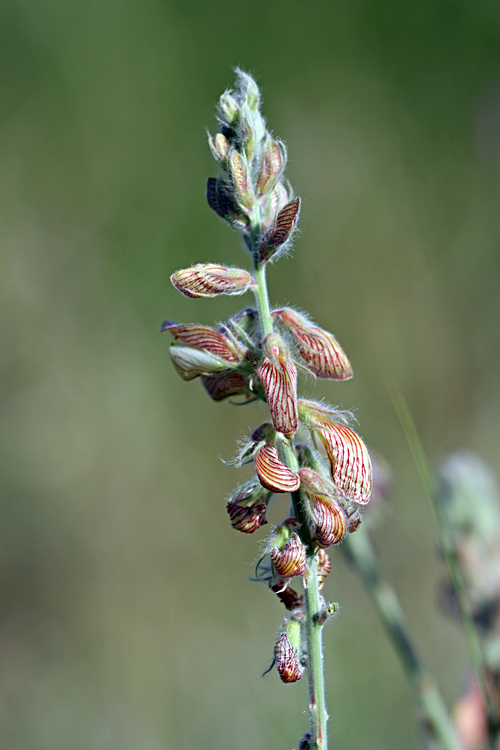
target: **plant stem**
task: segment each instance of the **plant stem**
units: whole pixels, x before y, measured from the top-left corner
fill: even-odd
[[[407,630],[406,623],[396,593],[388,584],[380,579],[376,555],[367,530],[361,526],[355,533],[348,535],[344,543],[346,551],[362,578],[401,662],[424,716],[444,750],[463,750],[463,746],[459,739],[439,690],[433,679],[424,669]]]
[[[308,577],[303,577],[305,606],[305,626],[308,662],[307,666],[309,693],[309,705],[311,738],[313,750],[327,750],[328,746],[326,725],[328,718],[325,702],[322,641],[322,626],[319,621],[322,604],[318,583],[315,550],[311,540],[304,504],[299,491],[292,493],[292,500],[296,518],[300,525],[298,532],[307,549],[307,558]],[[257,284],[255,292],[263,336],[273,332],[273,322],[271,317],[265,272],[265,264],[259,264],[257,251],[260,232],[258,212],[255,212],[252,221],[252,240],[254,263],[254,273]],[[291,471],[298,471],[297,459],[292,443],[284,440],[283,445],[285,460]]]
[[[497,737],[499,729],[499,718],[490,695],[482,651],[468,598],[464,580],[443,506],[438,494],[434,479],[429,468],[423,447],[414,422],[405,399],[401,393],[395,392],[393,396],[393,402],[423,484],[433,515],[438,532],[441,546],[458,604],[475,677],[482,694],[488,717],[488,721],[491,741]]]

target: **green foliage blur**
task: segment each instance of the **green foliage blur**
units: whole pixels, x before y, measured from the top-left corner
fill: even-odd
[[[271,300],[295,305],[337,336],[354,366],[355,378],[347,384],[302,382],[302,393],[356,411],[361,435],[393,468],[393,493],[375,535],[384,573],[397,588],[422,657],[438,680],[449,705],[457,696],[469,665],[462,633],[442,612],[437,591],[445,575],[425,498],[391,403],[390,388],[396,383],[407,399],[431,461],[457,448],[472,448],[495,468],[500,445],[500,226],[498,216],[500,153],[500,7],[489,0],[256,2],[153,0],[3,0],[0,9],[0,180],[1,288],[0,745],[3,750],[291,750],[307,728],[306,685],[282,686],[275,672],[264,677],[284,610],[267,588],[248,582],[267,528],[247,537],[230,529],[224,499],[247,476],[221,463],[234,453],[235,441],[263,419],[260,405],[240,409],[210,401],[198,382],[183,384],[166,357],[168,341],[157,332],[163,319],[211,323],[235,312],[238,299],[187,301],[170,286],[169,275],[178,268],[204,261],[250,266],[239,239],[205,205],[205,180],[215,172],[204,129],[214,129],[215,104],[238,65],[255,75],[263,91],[267,123],[289,148],[288,176],[304,204],[293,256],[269,268]],[[340,603],[340,614],[325,630],[328,701],[334,748],[365,750],[417,749],[414,699],[360,583],[336,550],[325,594]],[[278,500],[275,522],[286,512],[286,500]]]

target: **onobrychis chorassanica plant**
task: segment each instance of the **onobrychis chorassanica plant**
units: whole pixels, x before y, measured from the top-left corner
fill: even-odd
[[[271,531],[265,554],[256,565],[256,579],[265,582],[289,611],[274,648],[274,662],[282,682],[293,683],[308,672],[310,727],[300,742],[300,750],[327,750],[327,740],[322,645],[322,627],[338,607],[325,601],[320,591],[332,565],[325,549],[338,543],[361,524],[359,508],[368,502],[372,489],[372,466],[364,441],[349,427],[349,415],[325,404],[297,398],[297,366],[320,378],[342,381],[352,377],[351,365],[334,336],[311,322],[307,317],[289,308],[270,309],[266,284],[266,266],[286,253],[297,225],[300,203],[284,177],[287,155],[284,144],[270,135],[259,109],[260,95],[253,77],[237,69],[236,89],[222,94],[218,108],[218,132],[208,142],[219,167],[219,176],[207,179],[208,206],[240,233],[253,261],[252,271],[206,263],[177,271],[171,278],[174,287],[187,297],[200,298],[254,293],[257,307],[247,307],[216,328],[205,325],[165,321],[161,328],[175,339],[168,353],[183,380],[199,379],[214,401],[239,396],[244,404],[259,399],[267,404],[271,420],[257,427],[236,456],[235,465],[254,463],[255,477],[236,489],[226,505],[232,527],[244,533],[251,533],[266,523],[266,511],[274,494],[291,493],[291,515]],[[303,595],[290,585],[291,579],[302,579]]]

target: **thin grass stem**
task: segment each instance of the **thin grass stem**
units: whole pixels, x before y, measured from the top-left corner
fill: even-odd
[[[480,642],[474,621],[461,569],[451,535],[443,504],[440,500],[435,482],[431,471],[416,427],[404,396],[398,391],[394,391],[392,397],[394,406],[414,460],[427,496],[438,532],[441,547],[456,597],[473,669],[476,680],[482,694],[488,717],[489,732],[491,741],[497,738],[500,729],[499,718],[489,691],[486,669]]]

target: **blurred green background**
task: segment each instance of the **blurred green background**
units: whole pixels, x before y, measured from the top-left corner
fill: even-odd
[[[3,0],[0,7],[1,394],[2,450],[0,540],[0,746],[5,750],[217,750],[292,749],[307,726],[306,685],[283,686],[274,672],[263,679],[283,612],[275,596],[247,580],[265,535],[245,536],[230,529],[223,499],[247,476],[224,465],[238,438],[262,419],[261,406],[238,409],[209,401],[198,382],[184,384],[169,364],[159,326],[163,318],[211,323],[236,311],[237,300],[188,301],[171,288],[169,274],[194,262],[213,261],[238,265],[248,262],[237,237],[206,207],[205,179],[215,172],[204,130],[214,128],[215,103],[238,65],[256,75],[264,93],[264,112],[272,129],[289,145],[289,178],[304,202],[294,255],[271,268],[268,281],[274,303],[293,303],[336,334],[354,364],[355,379],[346,384],[305,383],[303,392],[355,410],[364,439],[390,462],[394,477],[393,499],[375,536],[385,572],[400,593],[416,642],[451,704],[459,691],[468,663],[460,630],[441,613],[437,594],[443,574],[428,508],[390,401],[389,387],[396,382],[406,396],[431,460],[463,446],[474,449],[495,468],[500,443],[500,269],[498,208],[500,156],[500,6],[490,0],[261,2],[139,0]],[[413,698],[363,589],[337,551],[325,593],[341,603],[340,616],[325,630],[327,683],[333,747],[360,750],[417,749]],[[285,501],[278,501],[275,521],[286,510]]]

